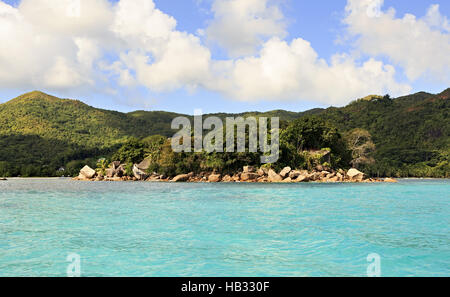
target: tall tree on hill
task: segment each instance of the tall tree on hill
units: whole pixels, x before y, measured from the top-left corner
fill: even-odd
[[[357,128],[345,134],[345,138],[348,146],[352,153],[352,158],[351,163],[353,167],[358,168],[362,165],[369,165],[374,163],[375,161],[372,155],[376,149],[375,144],[373,143],[371,134],[367,130],[359,128]]]

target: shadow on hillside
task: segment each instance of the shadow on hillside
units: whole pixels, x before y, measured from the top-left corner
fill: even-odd
[[[119,149],[117,145],[113,147],[105,149],[89,148],[54,139],[46,139],[36,135],[0,135],[0,162],[7,162],[18,166],[25,165],[50,166],[62,166],[72,160],[80,160],[109,153]]]

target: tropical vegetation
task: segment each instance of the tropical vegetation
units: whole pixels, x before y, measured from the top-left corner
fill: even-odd
[[[130,174],[133,165],[148,157],[151,161],[151,170],[162,174],[171,175],[193,171],[208,171],[232,172],[246,165],[260,165],[260,154],[246,152],[242,153],[176,153],[171,150],[169,138],[176,132],[170,128],[172,120],[181,114],[156,111],[140,111],[124,113],[91,107],[77,100],[61,99],[36,91],[18,97],[0,105],[0,176],[75,176],[85,164],[104,172],[108,163],[116,160],[128,165]],[[221,118],[242,116],[271,117],[276,116],[281,118],[280,159],[276,164],[267,165],[277,168],[284,166],[299,168],[309,168],[319,163],[329,166],[343,168],[356,167],[372,176],[417,177],[450,177],[450,132],[449,109],[450,88],[437,95],[422,92],[394,99],[387,96],[367,96],[341,108],[315,109],[300,113],[278,110],[264,113],[254,112],[239,114],[213,114]]]

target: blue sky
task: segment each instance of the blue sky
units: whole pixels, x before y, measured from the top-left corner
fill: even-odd
[[[11,29],[7,32],[0,30],[1,40],[10,40],[12,44],[0,48],[0,103],[27,91],[37,89],[62,97],[76,98],[96,107],[125,111],[141,109],[192,113],[194,109],[201,109],[205,112],[234,112],[280,109],[299,111],[317,107],[342,106],[354,99],[373,93],[400,95],[412,92],[425,91],[437,93],[450,86],[448,72],[450,66],[448,57],[450,2],[439,0],[365,0],[358,3],[353,0],[312,1],[300,0],[240,0],[241,4],[233,6],[230,0],[139,0],[148,14],[122,0],[105,4],[106,0],[89,1],[91,15],[82,9],[81,22],[73,26],[67,18],[55,18],[54,23],[33,19],[32,15],[51,9],[66,9],[52,0],[4,0],[0,9],[0,24]],[[380,12],[376,17],[368,16],[362,2]],[[345,59],[333,65],[335,55],[345,55]],[[49,50],[42,45],[43,38],[53,47]],[[112,31],[100,31],[112,24],[117,24]],[[139,19],[150,23],[135,24],[131,19]],[[177,51],[177,44],[185,44],[185,50]],[[15,14],[23,15],[21,22],[13,18]],[[395,8],[396,14],[390,14],[388,8]],[[35,36],[41,36],[38,42],[34,44]],[[28,50],[19,44],[29,44]],[[22,65],[26,61],[34,67]],[[438,3],[438,9],[431,9]],[[404,14],[414,15],[413,19]]]

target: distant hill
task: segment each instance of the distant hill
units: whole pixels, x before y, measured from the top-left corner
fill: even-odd
[[[450,155],[450,88],[441,93],[436,95],[422,92],[394,99],[380,98],[373,98],[369,100],[358,100],[342,108],[329,108],[320,115],[333,122],[342,131],[348,131],[355,128],[363,128],[370,132],[377,147],[375,158],[380,167],[399,168],[406,164],[413,165],[421,163],[433,167],[445,162],[448,164]]]
[[[35,90],[0,105],[0,175],[28,174],[33,175],[53,175],[56,169],[72,161],[98,157],[110,154],[130,137],[142,138],[156,134],[170,137],[175,132],[169,128],[173,119],[181,114],[159,111],[139,111],[124,113],[100,109],[89,106],[78,100],[61,99]],[[343,132],[356,128],[367,129],[372,135],[377,148],[376,161],[394,164],[399,163],[437,162],[448,157],[450,145],[449,97],[450,88],[441,93],[436,95],[423,92],[394,99],[373,95],[357,100],[342,108],[315,109],[303,112],[295,112],[279,110],[262,113],[258,112],[250,112],[239,114],[218,113],[214,115],[222,118],[240,116],[256,116],[277,117],[286,122],[308,115],[318,115],[332,121]],[[32,172],[36,166],[40,167],[40,172]]]
[[[89,106],[77,100],[61,99],[36,91],[35,91],[18,97],[10,101],[0,105],[0,162],[12,164],[17,167],[30,166],[40,166],[44,168],[58,168],[73,160],[83,159],[110,153],[116,149],[130,136],[141,138],[149,135],[161,133],[169,136],[171,119],[177,115],[172,113],[159,112],[145,113],[145,117],[138,112],[128,114],[119,112],[99,109]]]

